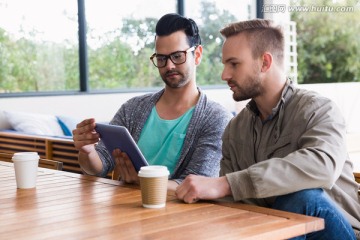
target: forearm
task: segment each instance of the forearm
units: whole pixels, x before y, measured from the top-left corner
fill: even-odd
[[[78,159],[80,165],[83,171],[87,174],[91,175],[95,175],[99,174],[102,170],[103,166],[99,156],[94,148],[90,153],[87,153],[79,152]]]

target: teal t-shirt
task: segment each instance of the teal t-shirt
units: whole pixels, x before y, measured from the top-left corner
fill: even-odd
[[[165,120],[160,118],[154,106],[143,128],[138,143],[139,147],[150,165],[163,165],[167,167],[171,174],[173,173],[180,155],[186,134],[187,128],[193,113],[194,107],[191,108],[179,118],[171,120]]]

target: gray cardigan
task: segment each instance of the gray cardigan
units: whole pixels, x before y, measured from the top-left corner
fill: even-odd
[[[270,208],[275,196],[283,195],[305,189],[314,188],[323,188],[334,202],[339,206],[353,227],[360,229],[360,206],[358,192],[359,186],[354,180],[352,164],[347,153],[345,136],[346,126],[339,109],[332,101],[313,92],[297,88],[289,82],[283,91],[282,97],[278,104],[273,110],[272,117],[263,123],[258,115],[258,110],[254,101],[250,102],[246,108],[231,120],[224,133],[223,142],[223,158],[221,164],[221,175],[226,175],[228,180],[235,200],[241,200]]]
[[[189,174],[193,174],[214,177],[219,175],[220,162],[221,156],[222,134],[227,124],[232,117],[232,114],[219,104],[208,99],[206,95],[199,89],[200,97],[196,105],[191,119],[189,123],[182,150],[173,174],[169,178],[180,182]],[[125,126],[133,137],[136,143],[138,142],[142,129],[153,108],[165,90],[163,89],[156,93],[135,97],[124,103],[109,124]],[[103,164],[103,169],[99,176],[105,176],[114,169],[114,162],[101,141],[96,147]]]

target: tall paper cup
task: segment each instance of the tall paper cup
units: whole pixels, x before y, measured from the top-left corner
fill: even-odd
[[[17,188],[23,189],[32,188],[36,188],[37,169],[38,171],[39,156],[37,152],[18,152],[13,155],[12,160],[14,163],[15,174],[16,178]]]
[[[169,172],[166,166],[153,166],[145,166],[141,168],[138,174],[140,181],[141,194],[142,198],[142,203],[143,207],[148,208],[161,208],[166,206],[167,187]]]

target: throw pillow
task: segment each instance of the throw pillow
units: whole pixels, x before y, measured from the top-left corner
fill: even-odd
[[[33,134],[53,136],[64,136],[63,131],[58,122],[56,117],[52,115],[41,114],[37,114],[21,112],[9,111],[5,111],[4,113],[13,129],[17,131],[29,134]]]
[[[0,110],[0,130],[7,129],[11,129],[11,126],[5,115],[5,112],[2,110]]]
[[[56,119],[57,117],[58,122],[62,129],[65,136],[72,136],[72,130],[75,129],[77,124],[81,122],[81,120],[76,118],[65,116],[57,116]]]

